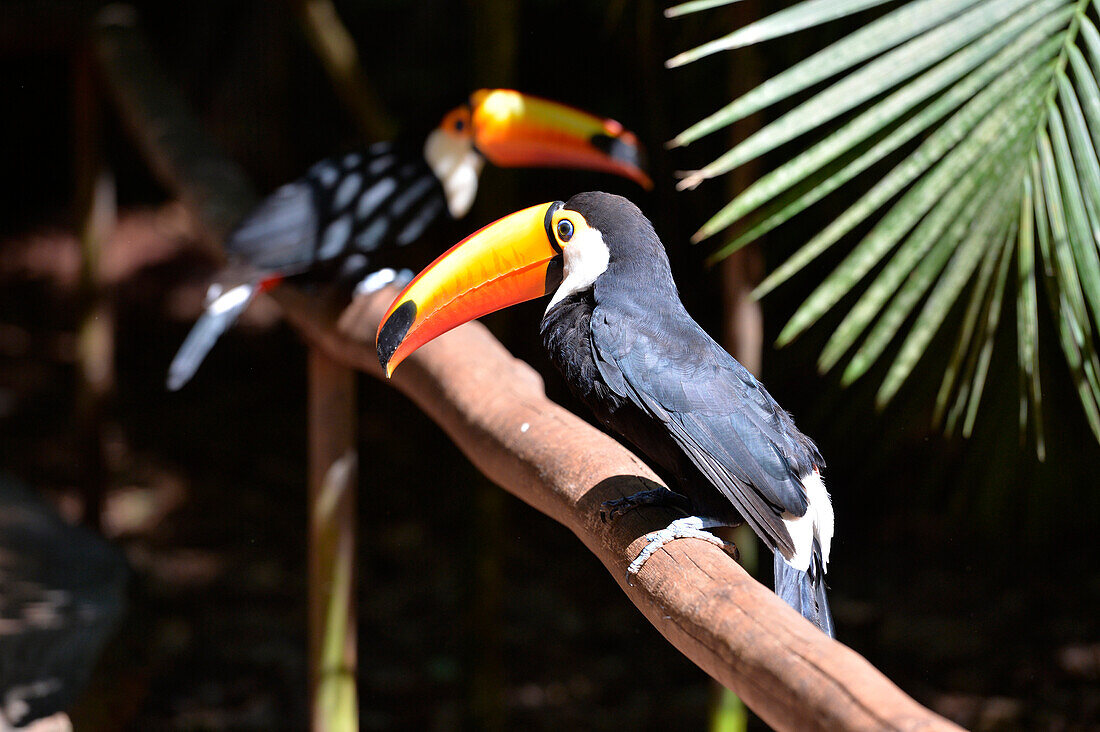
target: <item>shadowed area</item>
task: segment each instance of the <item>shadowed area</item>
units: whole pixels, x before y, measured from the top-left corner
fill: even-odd
[[[21,726],[68,708],[86,682],[102,648],[123,617],[127,568],[121,553],[87,529],[65,523],[48,503],[8,475],[0,472],[0,729],[6,724]]]

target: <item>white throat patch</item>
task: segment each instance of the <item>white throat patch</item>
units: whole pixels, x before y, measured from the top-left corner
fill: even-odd
[[[435,175],[441,181],[450,214],[454,219],[460,219],[469,211],[476,195],[480,173],[484,165],[484,158],[474,150],[471,141],[460,139],[437,128],[428,136],[424,148],[424,157]]]
[[[573,239],[562,247],[563,257],[563,281],[554,294],[547,308],[547,312],[555,305],[570,294],[583,291],[591,287],[596,279],[607,269],[609,262],[609,251],[598,230],[591,228],[584,228],[577,231]]]

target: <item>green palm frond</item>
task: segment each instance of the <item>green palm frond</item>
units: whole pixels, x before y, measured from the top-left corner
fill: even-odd
[[[1034,418],[1039,455],[1043,454],[1040,416],[1038,290],[1045,290],[1060,342],[1091,428],[1100,440],[1100,365],[1094,337],[1100,311],[1100,97],[1100,43],[1093,0],[910,0],[783,72],[678,135],[670,144],[681,147],[747,116],[816,87],[822,88],[703,168],[685,173],[678,187],[691,188],[831,123],[831,132],[755,182],[705,223],[692,240],[707,239],[741,220],[740,233],[711,256],[718,260],[780,225],[891,156],[905,156],[852,205],[776,269],[756,290],[760,296],[774,289],[865,222],[874,222],[870,231],[805,300],[778,337],[781,345],[799,336],[857,287],[862,293],[824,346],[818,365],[823,372],[848,359],[840,378],[845,385],[863,376],[897,339],[902,341],[878,391],[878,405],[886,404],[910,375],[957,302],[966,295],[966,307],[937,398],[935,416],[947,429],[970,433],[981,397],[1005,297],[1015,297],[1022,429]],[[810,28],[885,4],[885,0],[805,0],[667,62],[674,67],[710,54]],[[666,12],[677,16],[722,4],[723,0],[697,0]]]

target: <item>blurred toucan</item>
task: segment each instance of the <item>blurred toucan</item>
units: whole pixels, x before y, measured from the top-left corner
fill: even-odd
[[[473,204],[485,160],[499,166],[547,166],[605,171],[625,176],[650,189],[652,183],[643,170],[642,153],[635,136],[613,120],[603,119],[574,108],[510,90],[478,90],[462,105],[450,111],[426,139],[410,146],[394,143],[379,143],[366,150],[318,161],[303,177],[276,190],[238,225],[224,244],[231,263],[208,289],[206,309],[169,367],[167,386],[173,390],[181,388],[192,376],[219,336],[238,318],[257,293],[269,290],[287,277],[307,275],[314,280],[359,281],[370,270],[373,251],[413,243],[439,218],[462,218]]]
[[[692,319],[680,301],[665,250],[647,217],[627,199],[606,193],[581,193],[566,201],[536,205],[505,217],[463,240],[419,274],[392,304],[380,326],[377,343],[380,360],[388,374],[417,347],[463,322],[534,297],[552,295],[540,325],[544,346],[576,396],[588,405],[603,424],[627,439],[670,477],[683,495],[664,489],[644,492],[604,505],[605,515],[612,516],[643,505],[668,504],[683,508],[689,516],[656,533],[627,571],[635,574],[654,551],[675,538],[694,537],[721,544],[707,529],[747,522],[774,553],[775,588],[780,597],[831,636],[834,627],[825,594],[824,576],[833,530],[833,510],[819,471],[825,465],[817,449],[759,382]]]

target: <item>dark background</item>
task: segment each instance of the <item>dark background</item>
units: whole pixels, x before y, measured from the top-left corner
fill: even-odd
[[[154,178],[105,102],[103,152],[116,176],[121,219],[103,257],[102,274],[117,323],[115,392],[104,419],[108,487],[102,528],[133,566],[129,614],[73,714],[78,729],[297,729],[305,726],[305,352],[270,303],[260,303],[218,344],[192,383],[175,395],[163,389],[166,366],[196,316],[214,261],[196,240],[195,225]],[[948,439],[929,428],[931,406],[952,337],[940,337],[894,404],[880,414],[871,405],[882,367],[844,392],[813,363],[836,317],[782,351],[765,350],[763,380],[825,454],[838,519],[829,582],[840,637],[923,703],[976,729],[1100,729],[1099,449],[1086,427],[1050,327],[1041,332],[1047,460],[1041,464],[1018,432],[1013,302],[1007,297],[1002,333],[973,439]],[[361,380],[360,568],[360,699],[364,729],[637,729],[704,726],[710,689],[705,675],[678,654],[625,599],[599,563],[564,529],[485,483],[436,427],[387,386]],[[627,194],[650,215],[667,246],[687,307],[712,334],[721,330],[718,272],[701,262],[721,238],[692,247],[687,238],[731,196],[728,182],[715,180],[690,193],[675,193],[673,172],[708,163],[734,139],[724,131],[683,150],[665,151],[663,142],[726,102],[757,74],[773,74],[851,28],[834,26],[669,71],[662,61],[757,16],[756,3],[669,21],[655,2],[524,2],[348,0],[336,4],[387,113],[404,134],[418,135],[474,88],[509,85],[613,117],[637,133],[649,151],[656,190],[647,195],[628,182],[586,172],[486,170],[476,207],[455,229],[455,238],[521,206],[596,188]],[[74,334],[81,315],[74,202],[73,75],[92,3],[7,3],[0,12],[0,86],[4,97],[0,250],[0,468],[43,490],[74,521],[81,517],[86,453],[78,428]],[[195,0],[189,3],[137,3],[140,21],[161,61],[219,143],[264,192],[301,174],[312,161],[363,143],[285,2]],[[583,416],[541,354],[535,334],[542,305],[533,304],[488,319],[505,344],[544,373],[549,394]],[[768,263],[779,262],[858,194],[832,196],[763,242]],[[768,343],[836,257],[826,257],[763,302]],[[514,64],[494,64],[491,48],[514,41]],[[493,17],[506,19],[504,38],[487,38]]]

